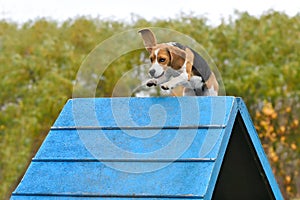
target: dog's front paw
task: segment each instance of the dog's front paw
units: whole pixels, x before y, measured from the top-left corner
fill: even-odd
[[[157,81],[155,79],[151,79],[145,84],[149,87],[156,86],[157,85]]]
[[[164,90],[169,90],[170,89],[168,85],[167,84],[163,84],[162,86],[161,84],[161,88]]]

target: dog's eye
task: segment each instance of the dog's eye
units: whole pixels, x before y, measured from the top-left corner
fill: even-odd
[[[150,61],[153,62],[153,58],[151,56]]]
[[[159,62],[165,62],[166,59],[165,58],[161,58],[160,57]]]

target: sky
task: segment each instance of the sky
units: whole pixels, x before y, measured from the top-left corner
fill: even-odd
[[[231,15],[234,19],[234,11],[247,11],[250,15],[258,16],[270,10],[274,10],[284,12],[289,15],[293,16],[300,12],[300,0],[212,0],[140,0],[0,0],[0,19],[4,19],[20,23],[22,23],[44,17],[54,20],[63,21],[72,18],[83,16],[98,17],[106,19],[108,18],[116,20],[131,21],[132,19],[132,14],[140,16],[148,20],[155,19],[163,19],[174,18],[181,13],[189,14],[192,13],[198,16],[203,16],[207,18],[209,23],[213,25],[217,25],[221,22],[221,18],[228,19]]]

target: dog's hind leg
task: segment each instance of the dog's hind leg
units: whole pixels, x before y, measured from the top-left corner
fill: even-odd
[[[200,76],[192,76],[189,82],[190,82],[191,87],[196,90],[198,89],[202,89],[204,85],[203,80]]]
[[[196,96],[195,90],[190,88],[184,88],[183,92],[183,96]]]

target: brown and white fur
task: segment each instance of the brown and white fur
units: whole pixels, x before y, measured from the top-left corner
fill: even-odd
[[[178,43],[165,43],[157,44],[155,36],[151,30],[147,29],[143,29],[138,32],[141,34],[145,47],[150,54],[150,59],[152,64],[149,70],[149,74],[152,78],[145,83],[149,87],[159,85],[162,89],[167,90],[172,89],[180,85],[184,87],[184,96],[217,96],[219,87],[218,83],[214,74],[209,68],[207,64],[202,57],[193,50],[188,47],[184,47]],[[180,45],[180,48],[177,46]]]

